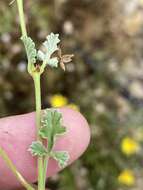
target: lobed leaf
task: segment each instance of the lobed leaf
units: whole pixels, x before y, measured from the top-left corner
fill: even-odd
[[[56,57],[52,58],[51,57],[54,52],[58,50],[58,46],[57,46],[60,41],[59,38],[59,34],[57,34],[51,33],[51,34],[47,36],[46,40],[43,44],[45,48],[45,52],[44,52],[40,50],[38,51],[37,56],[39,60],[43,61],[44,64],[49,65],[52,67],[57,67],[58,65],[58,59]]]
[[[62,135],[66,132],[66,128],[62,126],[62,114],[59,112],[55,110],[51,110],[47,109],[46,111],[45,109],[43,116],[42,115],[41,126],[42,126],[39,132],[39,135],[43,138],[47,139],[48,141],[48,150],[51,151],[52,147],[53,147],[56,136],[61,135]]]
[[[58,60],[55,56],[54,58],[51,58],[48,63],[50,63],[48,64],[52,67],[58,67]]]
[[[31,65],[32,64],[36,63],[36,59],[37,53],[35,46],[35,44],[31,38],[26,36],[22,36],[24,37],[21,37],[22,42],[23,41],[26,51],[28,59],[28,61]]]
[[[31,144],[29,149],[28,149],[31,153],[33,156],[44,156],[48,154],[46,153],[48,153],[46,149],[40,141],[33,141],[35,142],[31,142],[33,143]]]
[[[53,159],[54,158],[57,162],[58,160],[58,164],[60,168],[65,168],[63,167],[67,166],[68,162],[70,157],[67,151],[55,151],[54,153],[53,151],[51,155]]]

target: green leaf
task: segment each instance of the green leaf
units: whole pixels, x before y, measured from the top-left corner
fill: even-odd
[[[31,38],[26,36],[22,36],[24,37],[21,37],[22,42],[23,41],[26,51],[28,59],[28,61],[31,65],[32,64],[36,63],[36,59],[37,53],[35,46],[35,44]]]
[[[38,52],[37,56],[39,60],[43,61],[43,63],[47,65],[47,64],[51,66],[52,67],[57,67],[58,65],[58,59],[56,57],[52,58],[51,57],[54,52],[58,50],[58,46],[57,46],[60,41],[59,38],[59,34],[57,34],[51,33],[51,34],[47,36],[46,40],[43,44],[45,48],[45,52],[44,52],[40,50]]]
[[[51,157],[55,159],[57,162],[58,160],[58,164],[60,168],[63,168],[67,166],[68,162],[70,157],[67,151],[56,151],[51,153]]]
[[[52,57],[49,61],[49,65],[52,67],[58,67],[58,60],[55,56],[53,59]]]
[[[31,153],[33,156],[43,156],[47,155],[47,150],[46,149],[40,141],[33,141],[35,142],[31,142],[33,143],[31,144],[29,149],[28,149]]]
[[[50,152],[54,144],[55,140],[55,139],[58,135],[62,135],[66,132],[66,128],[62,126],[62,114],[59,112],[55,110],[46,109],[44,112],[44,114],[42,116],[41,124],[41,128],[39,132],[39,135],[43,138],[47,139],[48,141],[48,149]]]

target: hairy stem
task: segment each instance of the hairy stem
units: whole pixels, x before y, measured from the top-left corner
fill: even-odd
[[[43,184],[46,185],[46,177],[48,164],[49,160],[49,156],[47,156],[44,158],[43,167]]]
[[[36,107],[36,119],[37,135],[37,139],[38,141],[42,141],[39,135],[38,134],[39,130],[41,126],[40,122],[41,124],[41,93],[40,78],[40,74],[35,72],[35,74],[33,75],[35,90]],[[43,157],[38,157],[38,190],[45,190],[45,187],[43,181]]]
[[[24,187],[28,190],[33,190],[35,189],[31,186],[33,185],[30,185],[18,171],[14,164],[12,162],[9,158],[5,151],[0,147],[0,155],[6,163],[7,165],[11,170],[15,176]]]
[[[22,34],[22,36],[27,36],[27,32],[26,27],[24,14],[23,5],[23,0],[17,0],[17,3],[19,15],[20,23]]]
[[[37,136],[37,140],[42,141],[38,133],[39,133],[40,126],[41,114],[41,95],[40,78],[40,73],[36,72],[32,75],[34,81],[35,91],[36,108],[36,120]],[[23,0],[17,0],[17,4],[19,13],[20,23],[22,34],[22,36],[27,36],[27,32],[26,27],[24,14],[23,5]],[[45,190],[45,188],[43,182],[43,157],[38,157],[38,190]]]
[[[33,76],[34,81],[35,93],[36,108],[36,122],[37,132],[39,131],[41,124],[40,125],[41,120],[40,122],[41,118],[41,91],[40,78],[40,74],[35,72],[35,74]],[[40,135],[37,135],[37,140],[41,140],[42,139],[38,136]]]

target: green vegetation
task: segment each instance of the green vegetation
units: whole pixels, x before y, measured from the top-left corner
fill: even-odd
[[[53,105],[61,105],[72,104],[76,105],[89,121],[91,127],[92,135],[91,144],[85,154],[75,163],[62,173],[55,176],[49,180],[48,185],[49,189],[58,190],[76,190],[120,190],[133,189],[142,190],[142,145],[143,133],[142,129],[143,121],[142,117],[143,113],[142,107],[143,103],[142,76],[142,26],[143,22],[142,11],[143,5],[141,0],[127,1],[99,0],[95,1],[89,0],[70,0],[60,1],[30,0],[25,2],[26,20],[29,35],[39,48],[41,41],[45,41],[45,36],[51,32],[60,34],[62,40],[63,52],[71,52],[75,54],[75,58],[73,62],[66,65],[67,70],[64,74],[60,69],[57,70],[49,69],[43,74],[41,83],[43,102],[43,108]],[[35,106],[33,98],[33,85],[25,67],[27,59],[24,50],[21,54],[22,46],[17,40],[20,36],[17,30],[17,22],[16,13],[17,8],[15,2],[9,7],[7,1],[1,1],[0,4],[0,22],[1,26],[0,31],[0,90],[1,94],[0,101],[0,116],[3,116],[28,112],[34,110]],[[128,137],[132,141],[127,141]]]

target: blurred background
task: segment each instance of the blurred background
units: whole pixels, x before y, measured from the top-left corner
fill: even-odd
[[[62,41],[62,45],[63,53],[73,53],[75,56],[72,62],[66,65],[67,70],[65,73],[61,70],[47,68],[47,72],[42,77],[42,108],[50,107],[67,106],[80,111],[87,119],[90,125],[92,134],[91,143],[84,155],[77,161],[58,175],[52,177],[48,183],[48,188],[54,190],[143,190],[143,124],[143,88],[143,0],[57,0],[24,0],[27,26],[29,35],[33,38],[39,48],[41,43],[50,32],[59,33]],[[29,112],[35,110],[34,101],[34,91],[32,79],[27,73],[26,64],[26,54],[20,39],[20,32],[18,22],[18,15],[15,2],[10,6],[10,0],[1,0],[0,3],[0,104],[0,117],[2,117]]]

